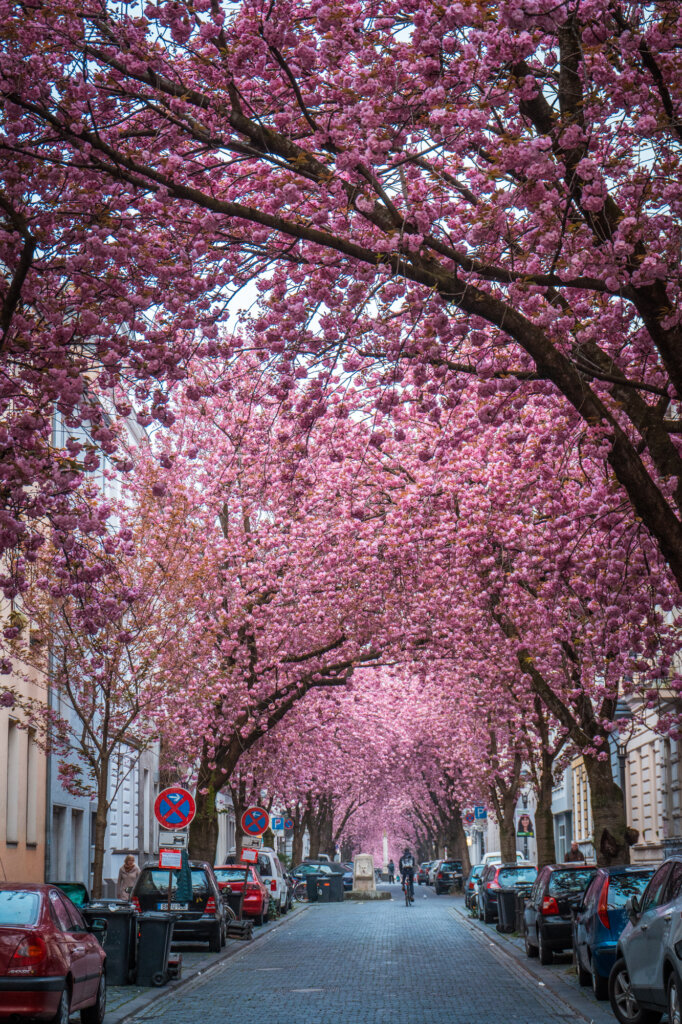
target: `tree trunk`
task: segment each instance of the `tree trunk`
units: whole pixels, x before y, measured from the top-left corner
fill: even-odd
[[[537,805],[535,817],[535,832],[537,847],[537,867],[541,868],[546,865],[556,863],[556,854],[554,836],[554,825],[551,805],[552,801],[553,780],[552,769],[554,755],[543,750],[541,768],[537,794]]]
[[[505,793],[502,797],[497,799],[497,807],[496,812],[500,834],[500,850],[502,863],[516,864],[516,843],[515,810],[518,793],[517,787],[513,787],[510,791]]]
[[[589,783],[594,833],[594,843],[598,865],[605,866],[630,862],[629,842],[635,837],[628,833],[622,790],[613,780],[610,759],[603,761],[585,756],[584,763]]]
[[[321,842],[319,823],[312,820],[309,823],[308,827],[310,842],[309,857],[316,860],[319,856],[320,850],[320,840]]]
[[[470,872],[471,866],[469,851],[466,839],[466,835],[459,806],[455,805],[451,826],[451,842],[453,847],[452,852],[456,860],[461,860],[462,864],[463,877],[466,878]]]
[[[202,779],[200,774],[200,781],[195,795],[196,813],[189,830],[189,855],[191,859],[206,861],[210,864],[214,864],[217,849],[218,837],[218,821],[216,803],[218,790],[215,785],[215,781],[212,776],[208,779]],[[237,849],[239,854],[240,835],[237,827]]]
[[[99,767],[97,798],[97,806],[95,820],[93,871],[92,898],[97,899],[102,898],[103,868],[104,852],[108,813],[107,790],[109,775],[109,760],[102,760]]]

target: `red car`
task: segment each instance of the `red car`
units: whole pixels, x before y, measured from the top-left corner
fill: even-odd
[[[214,869],[221,890],[229,884],[233,893],[240,894],[243,889],[245,874],[248,869],[249,875],[242,910],[243,916],[254,917],[257,924],[261,925],[269,919],[269,892],[253,865],[239,864],[232,864],[219,866]]]
[[[102,1024],[106,1009],[105,953],[97,938],[78,910],[60,890],[50,885],[0,883],[0,1020],[16,1017],[50,1020],[57,1024],[67,1024],[71,1013],[80,1009],[82,1024]]]

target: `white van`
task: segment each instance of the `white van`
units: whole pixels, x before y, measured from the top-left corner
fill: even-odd
[[[482,861],[483,865],[487,865],[492,863],[497,864],[502,863],[502,856],[500,851],[494,851],[485,854]],[[517,863],[524,864],[528,863],[523,855],[524,854],[517,850],[516,855]]]

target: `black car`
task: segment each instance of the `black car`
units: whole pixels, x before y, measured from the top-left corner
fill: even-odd
[[[180,871],[174,869],[171,893],[170,912],[175,916],[173,940],[192,940],[208,942],[211,952],[219,952],[226,940],[227,925],[225,907],[213,868],[207,862],[190,861],[192,881],[192,899],[186,902],[175,899]],[[138,911],[166,911],[168,907],[168,889],[170,872],[166,869],[159,869],[157,863],[150,863],[143,866],[133,889],[131,901]]]
[[[449,891],[453,885],[458,887],[461,891],[463,873],[462,862],[458,860],[443,860],[441,863],[435,876],[434,885],[435,893],[439,895]]]
[[[478,897],[478,913],[485,923],[490,923],[498,919],[498,892],[500,888],[509,888],[519,886],[526,886],[534,882],[537,876],[537,869],[531,865],[521,865],[517,863],[487,864],[479,880]]]
[[[597,872],[597,868],[576,864],[549,865],[542,868],[533,887],[524,912],[524,934],[527,957],[539,956],[542,964],[551,964],[554,952],[572,949],[573,911],[580,906],[585,891]]]

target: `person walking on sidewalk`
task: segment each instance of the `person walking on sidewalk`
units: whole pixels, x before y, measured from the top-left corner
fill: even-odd
[[[585,862],[585,857],[578,845],[577,841],[574,840],[571,844],[571,848],[565,857],[565,862],[571,863],[572,862]]]
[[[136,881],[140,873],[140,868],[136,863],[135,858],[132,854],[128,854],[125,859],[119,871],[117,886],[117,898],[123,900],[130,900],[132,891]]]
[[[388,879],[389,883],[393,884],[395,875],[395,865],[393,859],[391,858],[387,865],[388,871]]]

